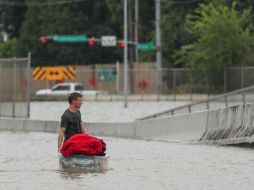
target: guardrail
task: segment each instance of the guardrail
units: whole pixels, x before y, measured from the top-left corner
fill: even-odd
[[[138,121],[150,119],[167,116],[170,115],[175,115],[189,113],[193,113],[191,112],[206,110],[215,109],[232,106],[235,105],[241,105],[241,104],[245,105],[246,103],[253,102],[254,100],[254,85],[245,88],[233,91],[221,95],[213,96],[215,97],[210,97],[206,100],[201,101],[192,103],[174,108],[164,111],[157,113],[144,117],[137,119]]]

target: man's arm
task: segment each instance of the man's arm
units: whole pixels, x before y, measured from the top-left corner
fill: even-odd
[[[81,133],[88,133],[88,132],[83,122],[81,120],[80,124],[81,128]]]
[[[64,134],[66,130],[66,128],[62,127],[61,127],[59,131],[58,140],[58,151],[59,153],[62,146],[64,137]]]

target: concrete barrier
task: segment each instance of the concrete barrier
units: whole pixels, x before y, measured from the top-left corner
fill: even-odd
[[[205,130],[205,126],[207,119],[207,112],[199,112],[195,113],[182,115],[151,120],[135,122],[123,123],[87,123],[88,130],[91,134],[103,136],[109,136],[125,138],[129,138],[150,140],[173,141],[188,141],[197,140],[201,137]]]
[[[242,105],[234,106],[229,108],[214,110],[208,112],[208,119],[206,127],[206,130],[201,138],[202,141],[217,141],[224,144],[230,144],[249,143],[253,143],[254,125],[254,104],[247,105]]]
[[[201,137],[204,132],[205,128],[205,124],[207,120],[207,112],[200,112],[184,115],[180,115],[172,117],[167,117],[165,118],[139,122],[113,123],[85,123],[86,127],[87,127],[90,134],[98,136],[107,136],[123,138],[139,139],[150,140],[173,141],[184,141],[197,140]],[[0,130],[4,130],[32,132],[59,132],[60,122],[56,121],[48,121],[32,120],[12,118],[0,118]]]
[[[223,144],[254,143],[254,104],[244,106],[241,105],[228,108],[206,111],[168,117],[144,121],[129,122],[121,123],[85,123],[90,134],[97,136],[109,136],[113,137],[137,139],[167,141],[180,141],[187,142],[192,141],[215,142]],[[12,118],[0,118],[0,130],[22,131],[41,132],[51,132],[55,133],[59,131],[60,123],[59,121],[48,121],[32,120]]]
[[[0,130],[15,131],[34,132],[58,132],[59,128],[60,122],[54,121],[50,121],[32,120],[27,119],[11,118],[1,117],[0,120]]]

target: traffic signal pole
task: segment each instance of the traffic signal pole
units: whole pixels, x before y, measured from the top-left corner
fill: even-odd
[[[138,47],[139,37],[138,33],[139,17],[139,0],[135,0],[135,45],[136,43],[135,48],[135,62],[138,63],[139,63],[139,52]]]
[[[127,108],[128,106],[128,42],[127,44],[128,40],[127,31],[128,31],[127,20],[128,22],[127,17],[127,0],[124,0],[124,40],[125,44],[124,49],[124,107]]]
[[[157,90],[158,100],[159,98],[160,89],[161,79],[161,27],[160,29],[161,23],[161,0],[155,0],[155,7],[156,27],[156,59],[157,77]]]

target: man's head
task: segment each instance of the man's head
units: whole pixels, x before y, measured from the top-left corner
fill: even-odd
[[[75,93],[71,93],[68,98],[68,100],[69,104],[75,106],[75,108],[80,108],[82,104],[82,95],[80,93],[74,92]]]

